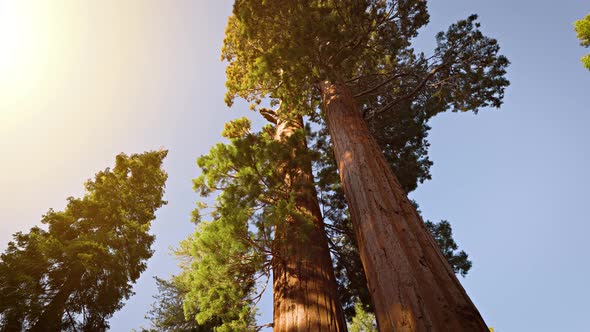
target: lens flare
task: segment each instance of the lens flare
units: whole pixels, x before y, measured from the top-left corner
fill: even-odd
[[[18,113],[18,109],[6,101],[12,101],[28,97],[30,92],[43,77],[43,69],[49,49],[48,33],[47,18],[42,15],[45,8],[38,1],[18,0],[0,0],[0,99],[5,102],[0,102],[0,116],[2,115]]]

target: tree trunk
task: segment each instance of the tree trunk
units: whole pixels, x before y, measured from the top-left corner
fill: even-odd
[[[273,258],[274,332],[319,331],[346,331],[346,322],[337,294],[337,286],[321,213],[313,181],[311,163],[307,163],[296,172],[285,176],[285,181],[289,182],[296,191],[296,204],[299,211],[309,216],[306,220],[294,217],[275,228],[275,240],[277,255]],[[284,121],[277,124],[276,140],[285,140],[292,135],[294,131],[302,127],[302,118],[292,121]],[[293,157],[297,158],[299,152],[307,149],[306,143],[304,139],[293,150]]]
[[[24,322],[23,313],[25,312],[26,308],[18,308],[15,310],[5,311],[1,322],[0,329],[1,332],[6,332],[23,331],[23,320]]]
[[[367,277],[368,286],[375,309],[379,330],[387,332],[396,331],[488,331],[486,325],[477,309],[469,298],[404,192],[367,127],[349,88],[342,83],[325,81],[321,85],[323,106],[344,191],[347,200],[363,266]]]
[[[62,321],[66,308],[67,301],[76,287],[77,287],[82,277],[83,271],[74,271],[67,279],[50,302],[44,309],[38,320],[35,323],[29,330],[29,332],[57,332],[62,331],[63,320]],[[71,324],[76,324],[72,320]]]

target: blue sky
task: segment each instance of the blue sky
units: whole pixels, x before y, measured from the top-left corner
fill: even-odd
[[[590,185],[589,116],[590,72],[582,67],[579,58],[590,50],[580,48],[571,24],[590,11],[590,1],[486,1],[450,0],[430,2],[431,23],[416,41],[416,47],[428,53],[434,43],[434,34],[472,13],[479,14],[483,32],[499,40],[503,52],[512,63],[507,72],[511,83],[501,110],[482,110],[478,115],[452,113],[439,115],[431,121],[430,150],[433,180],[423,183],[412,195],[428,220],[448,219],[453,225],[455,239],[473,261],[474,267],[462,283],[489,325],[500,331],[588,331],[586,319],[590,295],[587,235],[590,231],[586,202]],[[230,111],[224,104],[224,64],[218,59],[226,20],[231,11],[231,1],[180,0],[160,1],[59,1],[28,1],[34,4],[52,4],[44,13],[35,13],[47,34],[53,31],[56,46],[46,49],[41,73],[24,75],[25,67],[0,80],[0,147],[3,151],[0,176],[0,248],[5,248],[11,234],[38,224],[41,215],[50,208],[62,209],[68,196],[82,194],[82,183],[96,172],[112,164],[118,152],[135,153],[163,146],[171,150],[164,166],[169,174],[166,197],[170,203],[160,210],[152,229],[156,236],[155,253],[135,288],[136,295],[111,320],[112,331],[127,331],[147,324],[143,319],[156,291],[153,276],[166,277],[178,269],[168,250],[193,231],[189,216],[198,197],[192,190],[191,179],[199,174],[194,160],[219,140],[224,121],[246,114],[256,119],[244,103],[237,103]],[[264,324],[272,317],[272,308],[268,300],[261,309]],[[21,74],[24,85],[15,88],[12,79]],[[34,14],[24,10],[23,20]]]

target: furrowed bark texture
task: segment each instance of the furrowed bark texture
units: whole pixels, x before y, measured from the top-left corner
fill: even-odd
[[[348,204],[369,289],[375,309],[379,330],[384,332],[401,331],[488,331],[485,322],[461,285],[401,187],[366,125],[348,87],[343,84],[326,81],[321,84],[323,106],[344,191]]]
[[[275,232],[278,254],[273,258],[274,332],[319,331],[346,331],[346,324],[343,312],[337,296],[337,286],[321,213],[313,181],[311,162],[297,171],[294,176],[286,176],[285,180],[290,182],[298,191],[296,200],[297,208],[311,217],[312,223],[292,218],[276,228]],[[294,131],[302,127],[302,118],[292,121],[284,121],[277,124],[276,140],[284,140],[291,136]],[[298,154],[298,149],[307,149],[305,139],[292,151],[295,159]]]

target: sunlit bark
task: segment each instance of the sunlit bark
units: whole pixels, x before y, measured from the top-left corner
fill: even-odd
[[[348,88],[343,84],[325,81],[321,85],[323,105],[342,183],[352,220],[380,331],[487,331],[486,325],[477,309],[469,298],[404,192],[371,135]]]
[[[310,162],[284,178],[297,190],[296,203],[299,210],[309,217],[302,220],[293,218],[278,226],[275,230],[277,255],[273,258],[274,324],[274,332],[315,331],[346,331],[346,324],[343,312],[337,296],[337,286],[316,191],[313,184],[313,177]],[[284,140],[291,136],[294,131],[302,127],[302,118],[289,121],[280,121],[277,125],[276,139]],[[308,148],[304,140],[294,148],[293,157],[297,158],[298,154]]]

